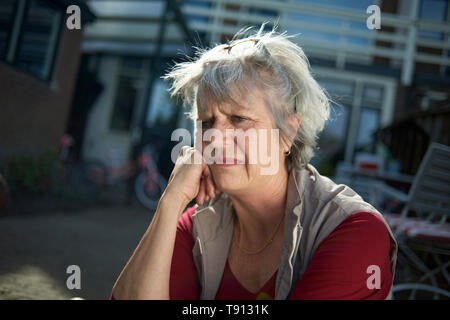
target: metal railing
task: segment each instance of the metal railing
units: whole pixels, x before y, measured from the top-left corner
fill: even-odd
[[[375,58],[387,58],[390,66],[401,70],[402,84],[410,84],[416,63],[434,64],[442,68],[450,67],[450,58],[449,54],[450,46],[449,36],[450,32],[450,24],[417,19],[418,0],[411,1],[411,12],[408,16],[381,12],[381,30],[371,30],[366,27],[366,21],[370,15],[363,11],[325,5],[267,0],[199,0],[194,3],[186,2],[181,10],[189,17],[197,17],[190,20],[189,25],[192,30],[207,33],[212,42],[218,42],[234,34],[243,26],[254,25],[259,25],[265,22],[277,23],[280,30],[295,30],[305,33],[310,32],[325,35],[319,39],[305,35],[296,38],[309,56],[335,59],[336,67],[341,68],[348,62],[371,64]],[[441,40],[426,38],[423,32],[432,32],[440,36]],[[309,21],[302,21],[295,17],[296,14],[310,17]],[[421,48],[434,49],[437,53],[424,52]],[[339,23],[327,23],[332,20]]]
[[[296,39],[309,57],[332,60],[340,70],[348,63],[371,65],[375,63],[384,63],[386,68],[400,72],[402,85],[410,85],[417,63],[437,66],[439,72],[444,73],[450,65],[450,24],[418,19],[419,0],[411,0],[407,2],[410,10],[407,14],[396,14],[381,12],[381,30],[371,30],[367,28],[366,22],[370,15],[366,10],[358,10],[336,6],[324,5],[298,1],[252,0],[197,0],[183,2],[181,9],[186,17],[191,31],[204,33],[211,42],[221,42],[234,34],[244,26],[258,26],[265,22],[277,23],[280,30],[287,30],[289,34],[302,33]],[[85,41],[94,41],[131,44],[150,44],[157,39],[159,29],[155,26],[161,12],[164,1],[139,1],[135,0],[121,1],[101,0],[89,0],[88,4],[95,12],[98,18],[96,23],[86,27]],[[169,21],[165,37],[171,43],[182,41],[183,37],[175,23]]]

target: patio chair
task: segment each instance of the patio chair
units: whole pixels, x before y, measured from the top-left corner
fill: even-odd
[[[436,143],[432,143],[426,153],[422,161],[408,194],[395,189],[381,182],[372,182],[369,188],[371,196],[369,201],[377,207],[376,200],[380,193],[403,202],[404,206],[400,214],[383,213],[390,225],[398,242],[399,248],[398,266],[402,265],[407,269],[412,266],[420,270],[421,274],[417,282],[409,283],[404,283],[394,286],[393,293],[401,291],[410,290],[409,298],[413,299],[418,291],[425,291],[432,292],[435,299],[439,296],[450,297],[450,292],[438,286],[437,276],[441,275],[446,282],[447,287],[450,287],[450,276],[447,270],[450,265],[450,225],[447,221],[450,210],[450,147]],[[425,258],[420,258],[417,252],[424,253],[435,261],[435,267],[430,267],[425,262]],[[428,280],[431,282],[431,286],[424,283]],[[443,262],[441,256],[446,257]]]

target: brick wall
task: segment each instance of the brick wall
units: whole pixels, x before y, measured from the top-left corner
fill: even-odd
[[[9,155],[28,154],[37,153],[49,147],[57,147],[61,136],[65,131],[78,69],[82,36],[82,31],[65,29],[61,36],[54,68],[53,78],[51,82],[43,81],[0,61],[0,163]]]

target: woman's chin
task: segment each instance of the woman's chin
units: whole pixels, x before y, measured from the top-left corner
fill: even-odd
[[[217,188],[223,192],[232,194],[233,193],[241,189],[242,189],[241,183],[239,183],[239,179],[234,179],[223,177],[224,178],[215,179],[215,183],[217,187]]]
[[[223,169],[219,167],[219,168],[212,166],[211,169],[215,184],[221,190],[227,193],[231,193],[234,191],[242,189],[247,183],[246,179],[247,175],[245,170],[243,170],[244,166],[240,165],[236,165],[231,168],[227,168]]]

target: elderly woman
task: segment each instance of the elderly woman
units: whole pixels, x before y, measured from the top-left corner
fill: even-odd
[[[176,65],[165,78],[173,81],[172,94],[181,96],[192,108],[191,116],[197,121],[195,147],[184,147],[181,151],[151,224],[114,285],[111,298],[120,299],[390,299],[396,260],[397,244],[383,216],[349,187],[336,184],[322,175],[309,163],[319,134],[329,116],[329,103],[325,93],[310,74],[308,61],[301,48],[290,41],[288,36],[273,31],[265,33],[261,28],[256,34],[219,45],[209,50],[200,51],[195,59]],[[269,161],[249,161],[254,147],[270,153]],[[245,132],[256,131],[257,140],[246,136],[243,143],[231,134],[236,131]],[[202,133],[212,128],[221,133],[213,139],[205,139]],[[209,146],[215,161],[207,161],[204,152]],[[271,138],[270,132],[279,132],[278,139]],[[194,198],[198,204],[185,210]],[[269,167],[277,168],[268,173],[262,172]]]

